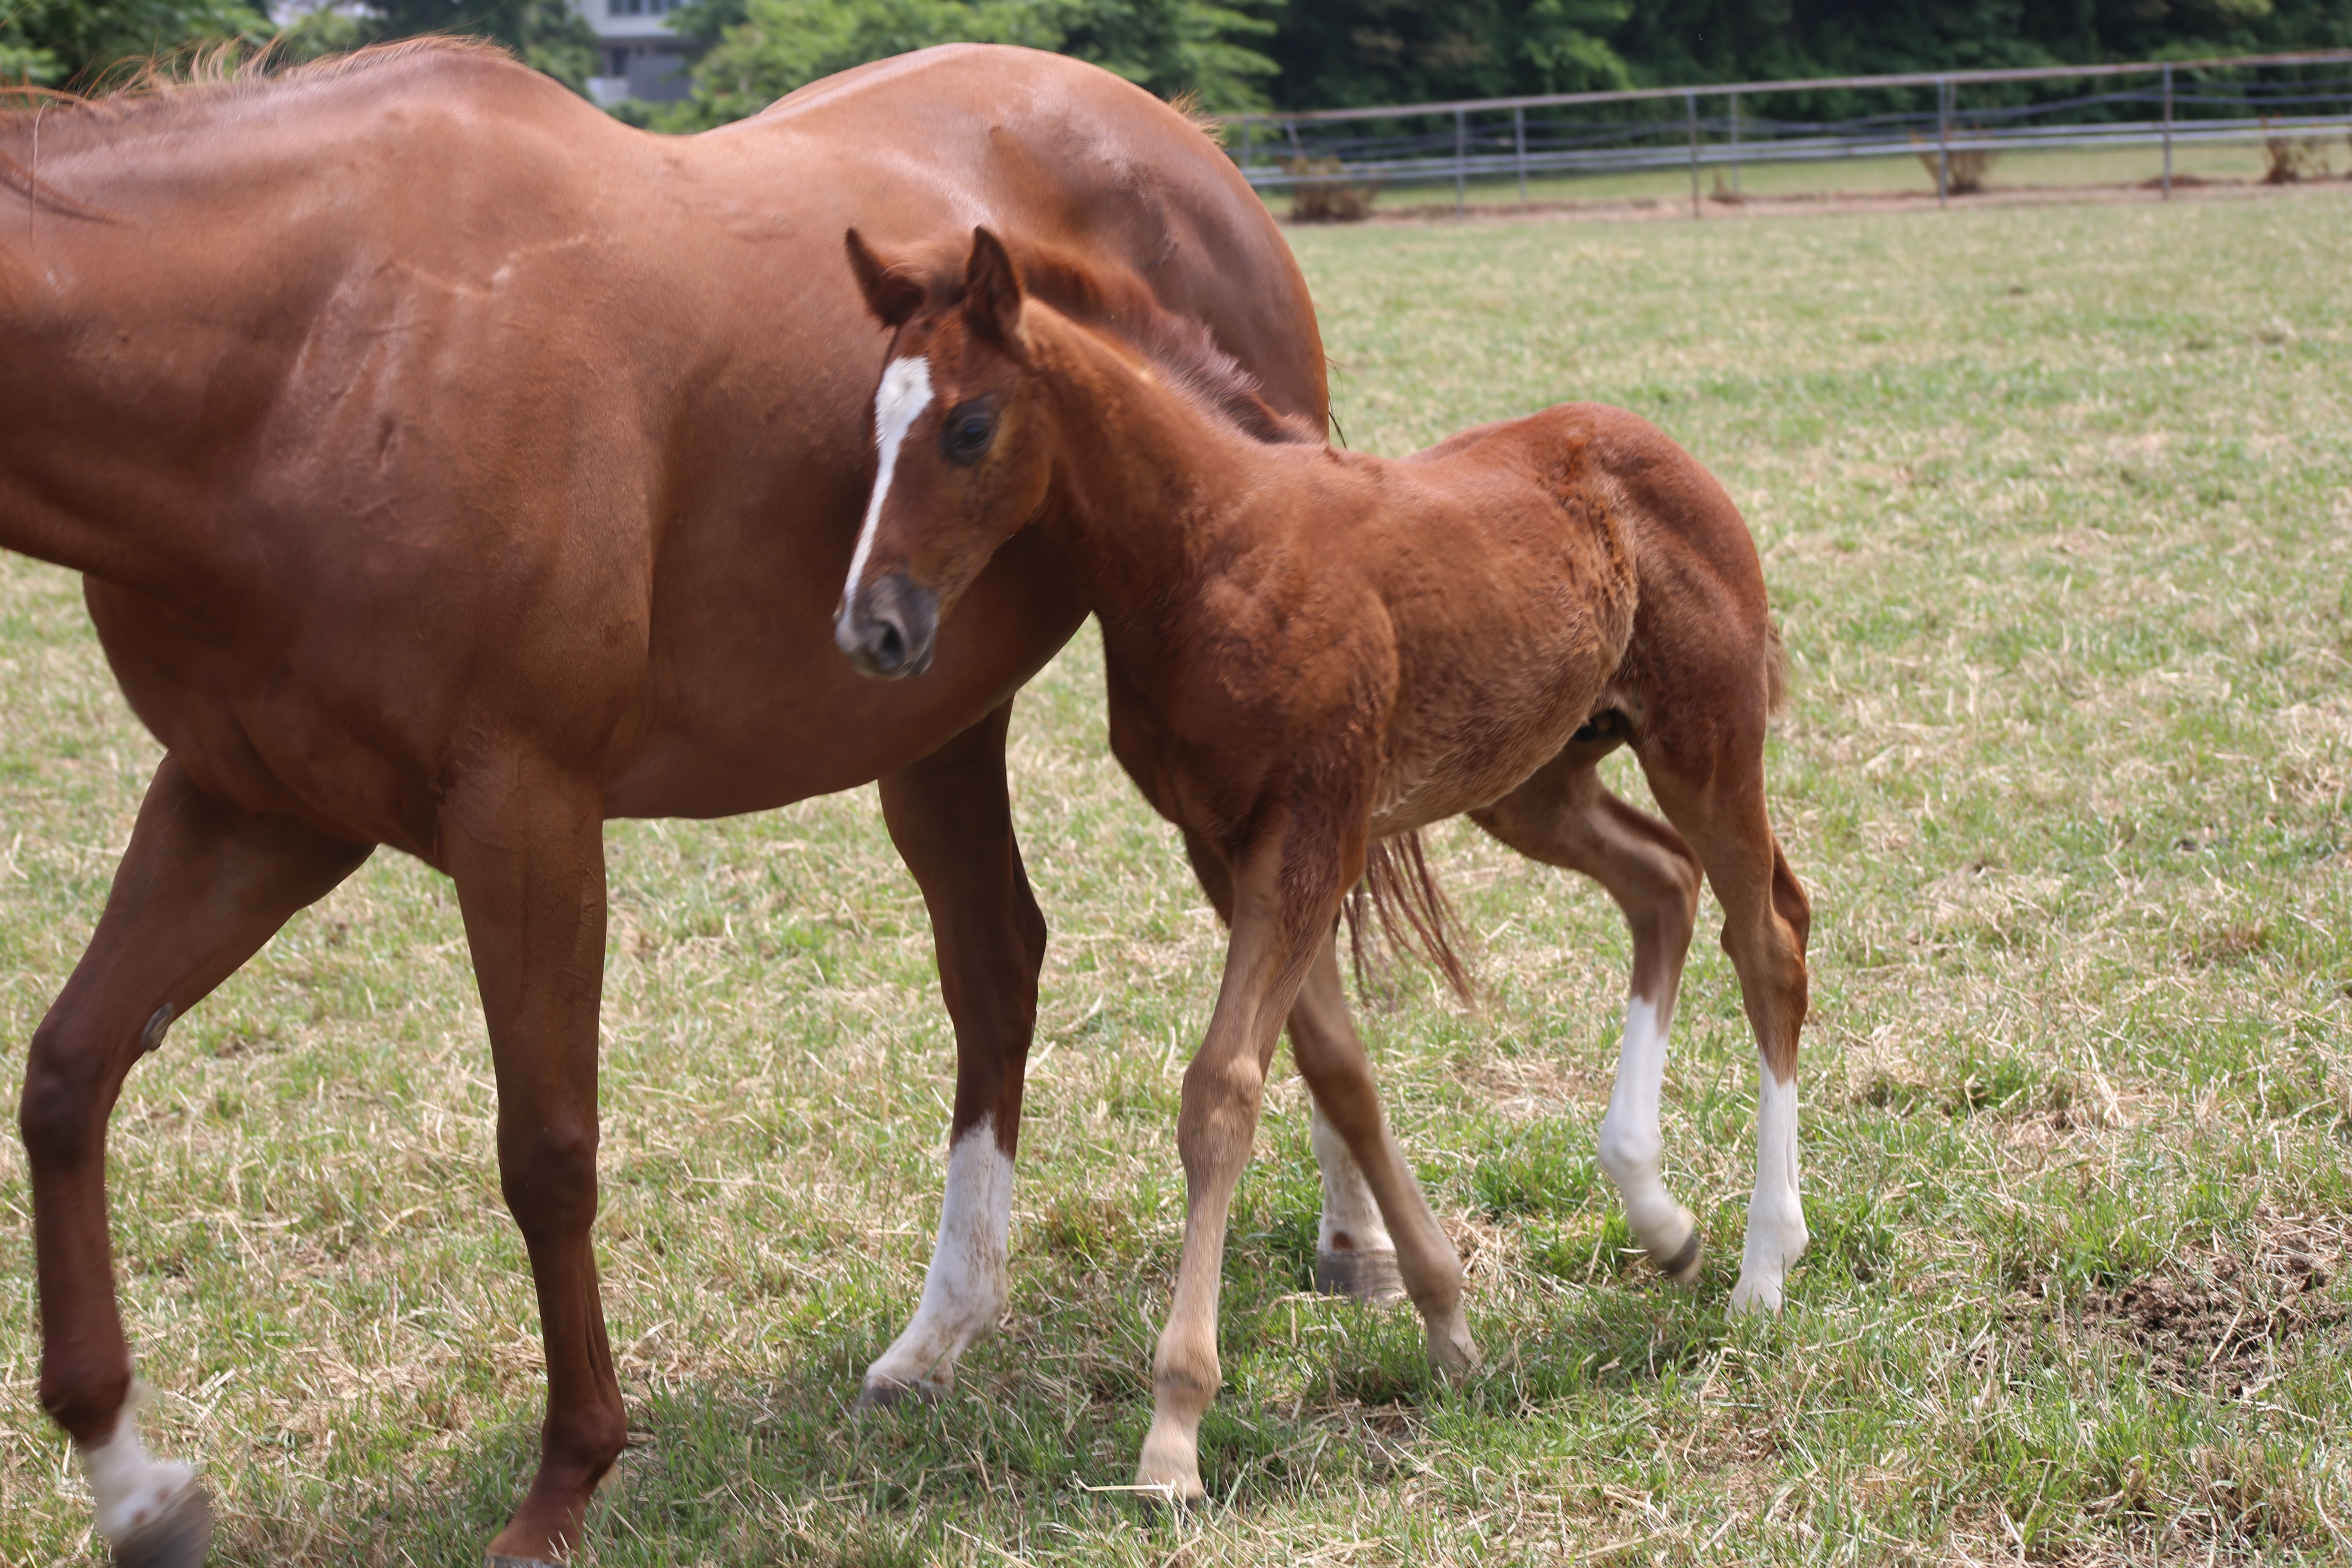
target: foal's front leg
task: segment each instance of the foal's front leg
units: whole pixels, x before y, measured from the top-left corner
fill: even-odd
[[[1170,1315],[1155,1356],[1155,1412],[1139,1462],[1138,1482],[1180,1502],[1204,1498],[1197,1455],[1197,1427],[1222,1379],[1216,1343],[1222,1257],[1233,1193],[1251,1151],[1267,1070],[1281,1026],[1336,910],[1340,879],[1337,868],[1285,868],[1278,846],[1253,854],[1236,869],[1233,931],[1220,994],[1202,1046],[1185,1073],[1177,1142],[1186,1174],[1188,1208],[1182,1251]]]

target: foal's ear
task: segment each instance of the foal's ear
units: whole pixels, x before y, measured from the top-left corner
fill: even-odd
[[[1018,359],[1023,352],[1019,328],[1023,292],[1017,270],[1003,242],[985,226],[975,228],[963,283],[963,309],[971,323]]]
[[[903,325],[924,303],[927,292],[914,279],[887,266],[866,244],[856,228],[851,227],[845,233],[845,250],[868,310],[885,326],[894,330]]]

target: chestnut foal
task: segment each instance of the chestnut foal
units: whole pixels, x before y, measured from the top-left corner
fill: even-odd
[[[1229,1202],[1250,1148],[1276,1036],[1343,904],[1381,844],[1461,813],[1529,858],[1591,874],[1618,900],[1633,928],[1634,960],[1620,1065],[1599,1148],[1636,1237],[1669,1276],[1690,1282],[1700,1262],[1696,1224],[1662,1185],[1657,1109],[1665,1039],[1704,875],[1715,887],[1760,1057],[1759,1159],[1734,1308],[1777,1310],[1786,1268],[1807,1243],[1797,1187],[1795,1059],[1806,1005],[1808,902],[1767,821],[1761,750],[1781,670],[1756,550],[1729,497],[1696,461],[1645,421],[1610,407],[1576,404],[1470,431],[1401,461],[1336,450],[1273,410],[1198,329],[1160,310],[1138,279],[1024,245],[1024,264],[1053,300],[1093,297],[1086,325],[1031,295],[1003,244],[981,228],[961,269],[883,262],[851,230],[847,248],[869,307],[894,334],[875,407],[880,466],[835,627],[838,644],[870,674],[916,676],[929,664],[938,621],[1002,545],[1025,528],[1066,563],[1104,628],[1111,747],[1155,808],[1175,824],[1233,934],[1206,1040],[1185,1075],[1178,1136],[1189,1192],[1182,1258],[1155,1367],[1156,1409],[1138,1479],[1179,1499],[1201,1498],[1196,1427],[1219,1382],[1215,1302]],[[1471,1364],[1458,1262],[1385,1126],[1361,1048],[1346,1035],[1297,1039],[1298,1068],[1372,1188],[1440,1369]],[[1594,764],[1631,744],[1671,827],[1611,795]]]

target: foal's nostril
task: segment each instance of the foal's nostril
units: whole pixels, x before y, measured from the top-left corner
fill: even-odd
[[[898,572],[863,585],[835,622],[835,644],[862,671],[879,678],[906,679],[922,674],[929,665],[937,623],[936,600],[930,593]]]

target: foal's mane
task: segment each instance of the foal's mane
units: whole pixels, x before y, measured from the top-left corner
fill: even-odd
[[[1265,397],[1260,382],[1218,345],[1205,322],[1165,308],[1136,272],[1125,268],[1102,268],[1068,250],[1026,240],[1013,249],[1024,291],[1078,324],[1113,335],[1144,355],[1163,376],[1165,384],[1263,443],[1321,444],[1323,434],[1310,420],[1278,409]]]
[[[28,85],[0,85],[0,142],[16,142],[16,148],[0,144],[0,185],[43,207],[92,218],[104,216],[45,184],[34,162],[41,136],[93,128],[137,125],[161,114],[251,100],[302,85],[315,85],[421,59],[507,64],[521,68],[504,47],[485,40],[448,35],[428,35],[382,44],[289,67],[276,65],[276,42],[251,51],[234,39],[180,56],[150,56],[100,91],[89,94]]]

